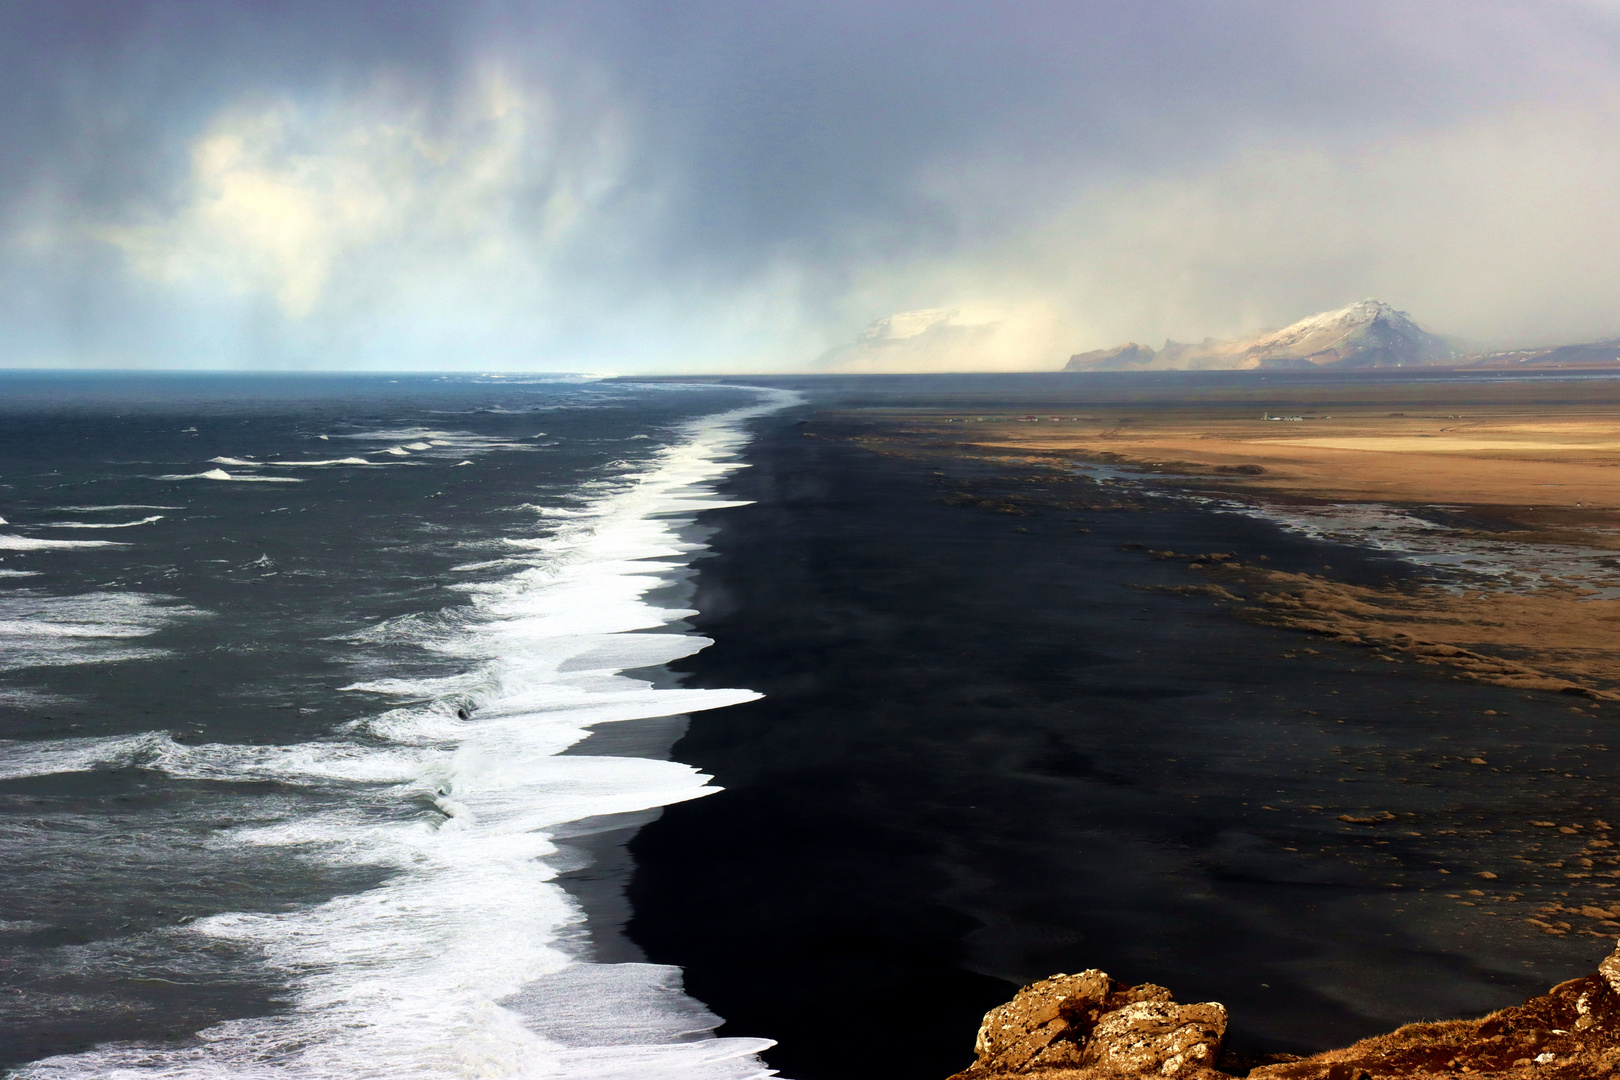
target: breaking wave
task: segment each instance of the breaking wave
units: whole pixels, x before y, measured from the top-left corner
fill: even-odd
[[[284,477],[230,475],[222,469],[212,469],[200,473],[192,474],[175,474],[161,475],[154,479],[173,481],[196,479],[205,479],[219,481],[269,482],[274,483],[302,483],[301,479]]]
[[[90,1077],[237,1078],[563,1077],[751,1080],[771,1075],[758,1058],[768,1040],[714,1037],[720,1019],[681,992],[679,969],[647,964],[598,964],[580,955],[580,906],[559,884],[558,832],[584,819],[648,811],[717,791],[704,774],[673,760],[564,754],[596,725],[670,716],[742,703],[760,696],[747,689],[665,689],[625,673],[692,654],[709,643],[678,625],[693,612],[650,603],[648,596],[683,570],[702,545],[681,538],[681,526],[700,510],[731,505],[714,497],[712,485],[734,469],[748,419],[786,406],[793,396],[770,392],[761,404],[692,423],[638,473],[623,475],[548,536],[516,536],[511,575],[458,585],[471,602],[436,614],[392,620],[360,635],[356,646],[418,649],[454,663],[455,674],[427,679],[380,674],[343,688],[377,703],[372,713],[320,740],[292,745],[183,745],[163,733],[6,746],[7,775],[138,767],[196,780],[265,780],[345,794],[317,812],[223,830],[220,843],[244,850],[282,848],[320,864],[385,868],[381,885],[298,910],[226,913],[191,922],[184,932],[250,949],[278,972],[288,989],[289,1007],[275,1015],[221,1022],[180,1045],[113,1044],[26,1065],[12,1075],[29,1080]]]

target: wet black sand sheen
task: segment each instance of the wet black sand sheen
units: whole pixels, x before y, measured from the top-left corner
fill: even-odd
[[[1171,986],[1182,1000],[1221,999],[1232,1011],[1237,1049],[1305,1049],[1335,1044],[1417,1018],[1485,1011],[1589,969],[1612,945],[1588,936],[1547,937],[1523,923],[1538,902],[1608,886],[1512,858],[1540,840],[1528,818],[1593,819],[1613,812],[1611,756],[1597,748],[1610,721],[1555,698],[1459,684],[1424,671],[1369,663],[1365,654],[1231,621],[1202,598],[1139,588],[1187,583],[1188,571],[1120,545],[1269,555],[1272,566],[1378,580],[1401,569],[1334,545],[1294,539],[1265,523],[1152,500],[1141,510],[1043,510],[1023,518],[950,502],[957,489],[1038,491],[1013,469],[875,455],[837,437],[849,431],[803,410],[769,419],[724,494],[756,505],[714,513],[713,555],[699,562],[696,627],[717,643],[679,665],[694,686],[748,686],[767,694],[761,702],[696,716],[673,756],[714,774],[724,793],[672,807],[633,840],[630,936],[652,961],[683,965],[689,991],[728,1019],[722,1032],[779,1039],[768,1061],[796,1080],[941,1077],[968,1063],[978,1017],[1024,980],[1091,967]],[[1339,813],[1396,814],[1389,829],[1343,824]],[[1485,896],[1466,897],[1485,869],[1500,875]],[[1321,654],[1283,657],[1304,643]]]

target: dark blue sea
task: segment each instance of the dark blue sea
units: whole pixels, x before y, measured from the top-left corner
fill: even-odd
[[[0,375],[0,979],[0,1062],[24,1077],[759,1076],[762,1040],[713,1038],[719,1019],[682,993],[678,969],[602,959],[583,902],[559,880],[591,861],[579,838],[711,791],[707,777],[663,754],[682,715],[756,698],[749,688],[682,690],[661,666],[708,644],[687,627],[690,563],[704,548],[692,516],[719,504],[712,487],[736,467],[746,419],[780,408],[792,394],[735,387],[643,386],[529,377],[12,374]],[[661,719],[649,752],[580,753],[587,735]]]

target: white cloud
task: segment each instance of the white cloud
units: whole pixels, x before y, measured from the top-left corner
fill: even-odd
[[[1068,343],[1068,329],[1048,306],[1028,304],[1000,309],[920,309],[895,313],[872,322],[854,343],[832,349],[820,358],[817,367],[842,372],[1000,371],[1060,366]]]
[[[116,109],[102,118],[117,139],[80,131],[1,202],[10,249],[0,253],[0,314],[11,328],[0,362],[237,366],[767,370],[814,364],[846,370],[1054,369],[1072,352],[1124,342],[1227,337],[1377,295],[1436,330],[1486,341],[1551,343],[1620,333],[1620,204],[1611,179],[1620,175],[1620,90],[1603,35],[1575,34],[1565,22],[1512,6],[1454,33],[1406,5],[1384,11],[1385,30],[1328,58],[1352,72],[1375,60],[1442,99],[1434,108],[1395,109],[1378,97],[1359,121],[1335,101],[1256,109],[1220,98],[1204,120],[1175,106],[1184,96],[1124,86],[1115,97],[1073,96],[1073,117],[1055,117],[1062,94],[1000,100],[1002,123],[870,161],[872,193],[842,189],[845,173],[805,159],[806,184],[780,197],[782,148],[816,149],[748,123],[655,65],[648,80],[590,56],[491,49],[514,63],[442,70],[443,82],[350,76],[268,97],[238,89],[201,123],[158,111],[124,132]],[[1536,77],[1467,96],[1475,75],[1519,56]],[[177,124],[186,153],[166,178],[162,144]],[[1586,27],[1620,0],[1592,0],[1575,22]],[[1053,126],[1040,140],[1013,138],[1023,122]],[[945,126],[960,101],[916,122]],[[1328,97],[1362,84],[1335,72]]]
[[[567,123],[545,94],[491,70],[482,75],[448,118],[434,116],[424,105],[386,85],[363,97],[323,107],[289,100],[233,106],[219,113],[190,146],[190,170],[165,208],[147,207],[116,223],[90,223],[89,232],[123,252],[136,275],[173,287],[224,288],[238,297],[268,299],[288,321],[354,318],[385,311],[410,322],[475,296],[481,317],[543,294],[557,259],[576,241],[594,209],[616,187],[623,162],[623,132],[611,107]]]
[[[1275,326],[1370,295],[1407,309],[1428,328],[1490,342],[1553,342],[1620,333],[1620,201],[1612,180],[1620,174],[1620,108],[1605,99],[1531,108],[1345,147],[1273,141],[1209,162],[1185,162],[1175,175],[1087,186],[1010,236],[984,227],[978,240],[939,260],[873,270],[866,288],[873,293],[903,281],[906,299],[926,297],[939,304],[1044,303],[1072,335],[1070,352],[1136,341],[1193,340]],[[955,208],[970,237],[985,205],[1005,204],[1007,178],[992,169],[955,169],[929,180],[929,195]],[[1053,366],[1032,351],[1025,366]]]

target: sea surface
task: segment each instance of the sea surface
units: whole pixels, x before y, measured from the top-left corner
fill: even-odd
[[[747,421],[794,399],[787,391],[491,376],[269,376],[10,373],[0,377],[0,877],[0,1061],[21,1077],[759,1076],[765,1040],[714,1038],[718,1018],[682,992],[680,970],[646,963],[615,936],[614,885],[588,865],[661,807],[712,793],[709,777],[666,756],[688,713],[756,699],[751,688],[683,689],[663,665],[709,644],[688,627],[691,562],[705,547],[693,515],[722,505],[712,486],[737,467]]]

